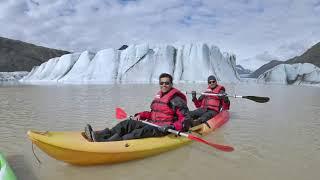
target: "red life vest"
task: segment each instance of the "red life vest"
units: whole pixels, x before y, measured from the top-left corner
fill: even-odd
[[[169,105],[170,100],[176,95],[177,95],[182,98],[185,102],[186,103],[187,101],[186,96],[178,90],[174,88],[173,87],[170,91],[161,97],[162,93],[161,91],[158,92],[155,97],[151,104],[150,109],[151,107],[151,117],[150,122],[152,122],[155,124],[159,125],[163,125],[168,124],[168,125],[172,124],[177,120],[176,117],[174,109],[172,109]]]
[[[208,96],[204,95],[204,97],[201,103],[201,108],[204,108],[216,111],[217,112],[219,112],[222,105],[222,103],[218,96]],[[210,87],[204,92],[206,93],[219,94],[220,91],[226,89],[223,86],[217,85],[217,87],[212,90]]]

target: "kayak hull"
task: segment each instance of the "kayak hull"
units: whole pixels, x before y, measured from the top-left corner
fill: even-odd
[[[58,160],[60,160],[70,164],[79,165],[111,164],[121,162],[137,159],[157,154],[177,148],[185,144],[191,142],[184,138],[179,137],[169,136],[162,138],[162,141],[170,143],[170,145],[164,146],[157,138],[150,138],[143,142],[136,142],[136,140],[121,141],[111,142],[89,142],[83,137],[84,140],[80,141],[72,142],[75,143],[79,143],[77,147],[71,147],[67,145],[67,143],[56,144],[47,139],[40,139],[38,132],[33,131],[29,131],[28,134],[33,143],[50,156]],[[47,135],[40,134],[40,136],[48,136],[49,139],[52,136],[66,136],[71,139],[71,137],[79,137],[80,132],[47,132]],[[146,148],[147,144],[152,144],[157,147],[151,148],[147,147]],[[144,145],[140,143],[146,143]]]
[[[79,165],[111,164],[142,158],[162,153],[182,146],[191,142],[188,138],[177,136],[172,134],[162,137],[155,137],[140,139],[106,142],[91,142],[87,140],[82,132],[40,132],[29,130],[28,135],[29,139],[43,151],[53,158],[70,164]],[[214,118],[208,121],[211,128],[204,124],[202,124],[194,128],[194,133],[205,135],[213,131],[225,123],[229,118],[229,111],[223,111]]]
[[[9,165],[8,163],[2,154],[0,152],[0,180],[16,180],[16,177]]]

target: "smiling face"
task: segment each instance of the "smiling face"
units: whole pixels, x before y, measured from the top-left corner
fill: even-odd
[[[159,83],[161,92],[164,93],[168,92],[172,87],[173,84],[172,83],[170,80],[171,79],[167,77],[163,77],[162,79],[161,77]]]
[[[210,80],[209,82],[208,80],[208,84],[212,90],[213,89],[217,86],[217,81],[215,80]]]

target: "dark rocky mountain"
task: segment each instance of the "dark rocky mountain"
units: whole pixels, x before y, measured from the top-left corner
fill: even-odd
[[[313,64],[318,67],[320,67],[320,42],[313,46],[300,56],[295,57],[286,61],[287,64],[302,63],[309,63]]]
[[[26,43],[21,41],[0,37],[0,72],[26,71],[30,71],[34,66],[37,66],[50,59],[56,57],[58,57],[71,52],[59,50],[33,45],[35,44]]]
[[[280,64],[285,64],[304,63],[310,63],[316,65],[314,66],[320,67],[320,42],[314,45],[300,56],[297,56],[286,61],[280,61],[274,60],[262,66],[252,73],[249,77],[254,78],[256,78],[263,73],[272,68]]]
[[[117,50],[125,50],[128,46],[129,45],[123,45]]]

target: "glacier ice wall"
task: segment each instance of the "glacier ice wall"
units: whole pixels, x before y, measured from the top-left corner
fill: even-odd
[[[281,64],[269,70],[262,74],[257,78],[257,82],[262,83],[271,83],[284,84],[305,85],[320,85],[320,68],[319,68],[312,64],[308,63],[297,63],[295,64]]]
[[[240,79],[235,69],[236,61],[235,56],[227,53],[221,53],[218,47],[204,43],[186,44],[177,44],[173,45],[165,44],[156,44],[150,45],[146,44],[131,45],[123,50],[119,50],[111,48],[102,50],[95,53],[85,51],[81,53],[66,54],[58,58],[53,58],[39,66],[33,68],[31,72],[19,81],[28,82],[52,82],[75,83],[153,83],[158,81],[158,76],[164,72],[172,74],[175,82],[205,82],[209,75],[215,75],[219,81],[226,82],[239,82]]]

